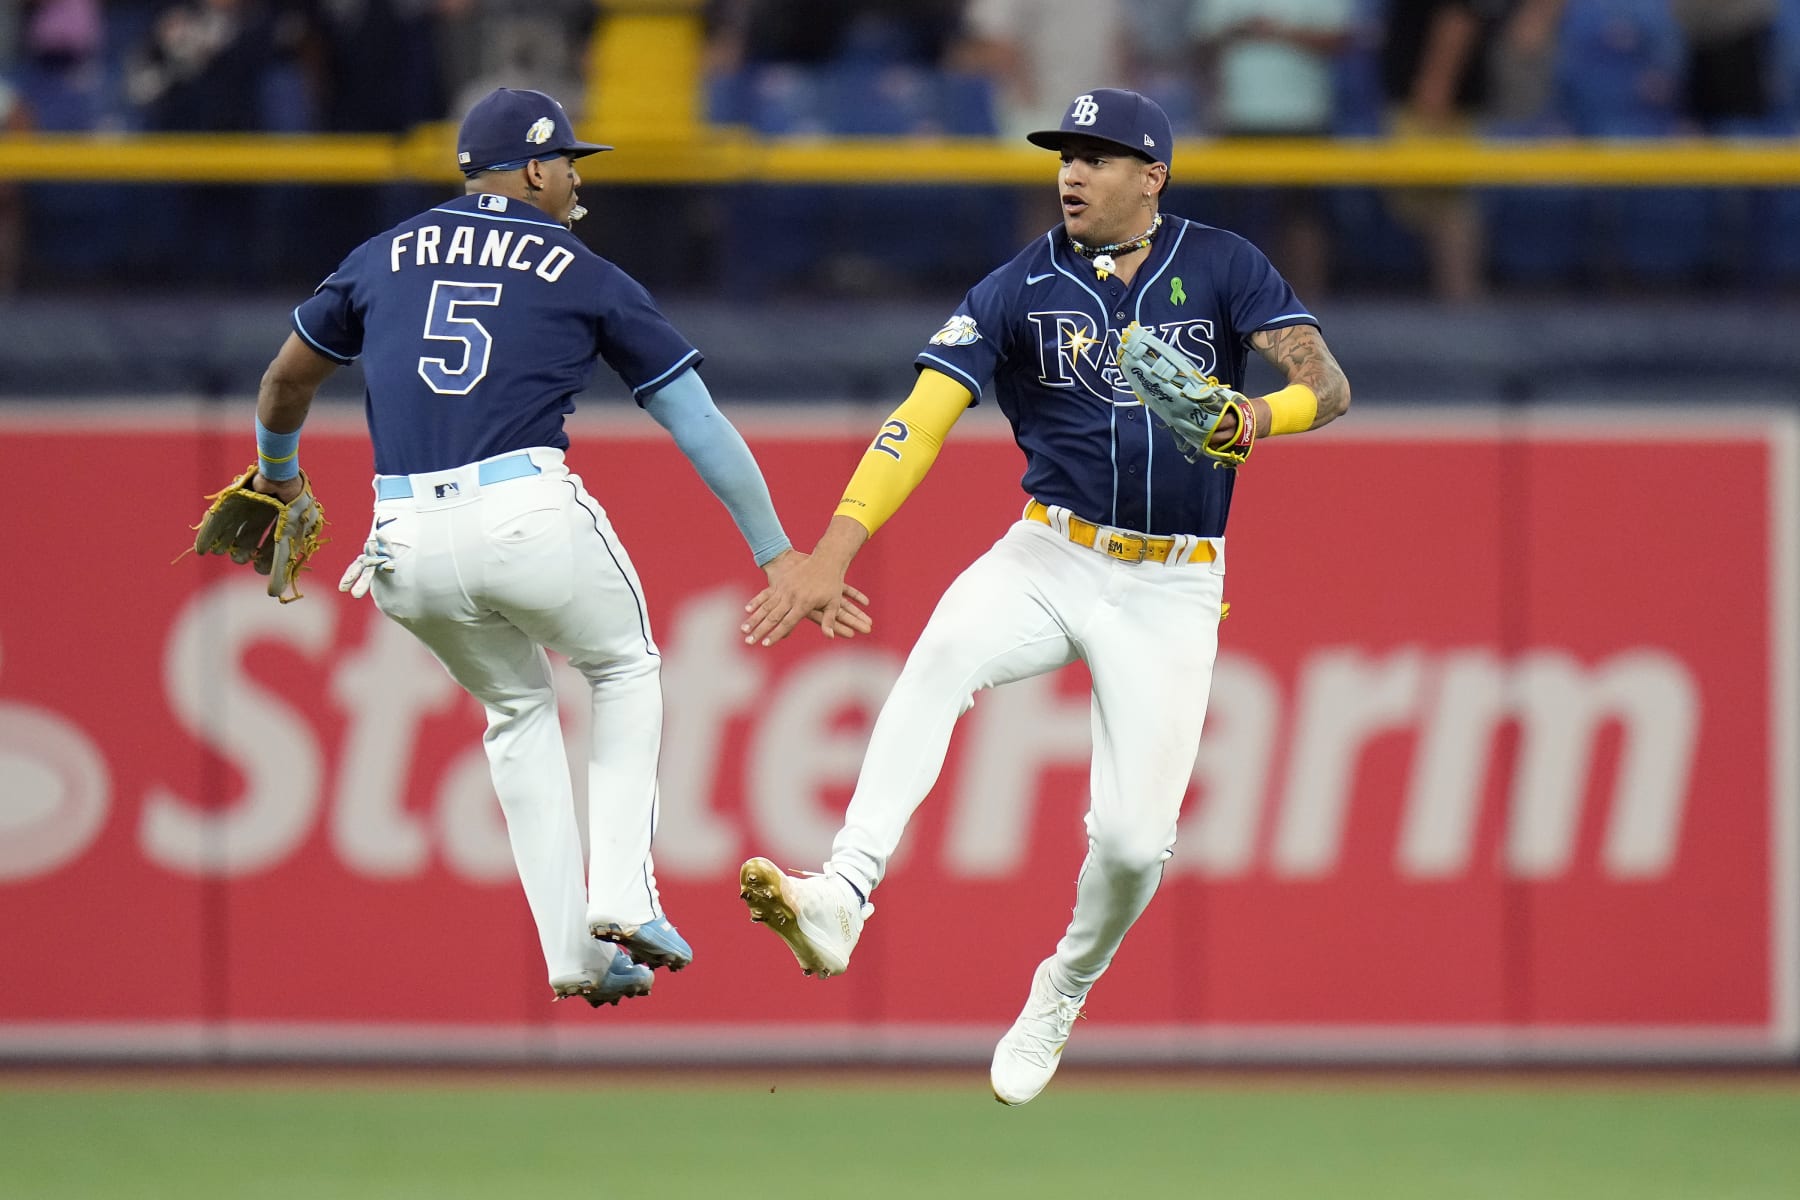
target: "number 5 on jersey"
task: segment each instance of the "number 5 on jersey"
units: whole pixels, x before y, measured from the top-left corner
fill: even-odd
[[[423,335],[425,339],[461,343],[460,364],[453,367],[448,357],[420,356],[417,373],[434,392],[446,395],[468,395],[487,373],[493,338],[477,317],[458,313],[465,306],[497,306],[500,302],[503,285],[496,283],[464,283],[440,280],[433,283]]]

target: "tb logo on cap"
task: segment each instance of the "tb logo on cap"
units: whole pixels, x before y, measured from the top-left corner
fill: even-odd
[[[535,145],[542,145],[550,139],[554,131],[554,125],[549,117],[541,117],[530,127],[525,136],[526,141]]]
[[[1091,94],[1084,94],[1077,97],[1071,111],[1071,118],[1075,124],[1082,126],[1090,126],[1094,124],[1099,112],[1099,107]]]

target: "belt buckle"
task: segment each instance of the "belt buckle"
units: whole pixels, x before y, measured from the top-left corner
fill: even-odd
[[[1124,561],[1141,563],[1146,560],[1152,542],[1149,536],[1125,533],[1115,530],[1106,530],[1104,552],[1111,557]],[[1135,542],[1135,552],[1130,546]]]

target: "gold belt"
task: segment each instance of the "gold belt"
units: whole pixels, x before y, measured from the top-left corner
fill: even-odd
[[[1178,543],[1175,537],[1142,534],[1099,526],[1071,515],[1068,519],[1068,539],[1079,545],[1096,550],[1116,559],[1133,562],[1150,561],[1166,563]],[[1196,563],[1211,563],[1217,555],[1211,540],[1199,539],[1193,548],[1188,561]],[[1051,521],[1047,507],[1033,498],[1025,510],[1025,518],[1049,525]]]

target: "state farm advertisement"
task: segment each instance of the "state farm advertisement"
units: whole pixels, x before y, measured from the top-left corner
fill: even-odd
[[[610,513],[646,585],[667,695],[656,860],[665,906],[696,950],[694,965],[614,1010],[552,1003],[481,751],[482,713],[407,634],[334,586],[368,529],[371,459],[358,412],[315,412],[302,446],[332,537],[296,604],[278,605],[247,570],[181,553],[210,493],[253,459],[249,406],[146,404],[0,409],[0,499],[9,569],[0,573],[0,1056],[257,1055],[985,1058],[1066,924],[1082,855],[1090,712],[1082,666],[982,694],[962,720],[846,976],[814,981],[737,901],[736,868],[752,853],[817,870],[848,799],[873,717],[942,589],[1020,514],[1022,460],[1006,429],[980,410],[959,425],[923,486],[858,559],[851,578],[873,597],[874,636],[829,643],[811,626],[774,649],[743,646],[737,620],[762,580],[726,514],[653,421],[621,403],[573,420],[571,464]],[[1362,410],[1319,434],[1264,443],[1240,476],[1228,542],[1227,621],[1191,792],[1162,888],[1095,992],[1070,1054],[1093,1061],[1380,1056],[1648,1058],[1789,1055],[1796,1040],[1797,951],[1796,422],[1739,413],[1700,433],[1594,411],[1506,419],[1485,409],[1428,414]],[[795,542],[810,546],[886,409],[736,411]],[[562,667],[571,752],[583,754],[584,687]]]

